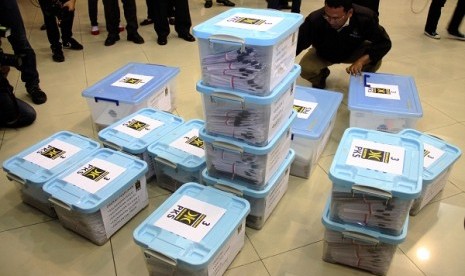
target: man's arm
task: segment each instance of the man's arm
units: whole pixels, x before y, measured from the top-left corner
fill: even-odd
[[[310,14],[305,20],[303,24],[299,27],[298,39],[297,42],[296,55],[298,55],[304,50],[308,48],[312,45],[311,32]]]

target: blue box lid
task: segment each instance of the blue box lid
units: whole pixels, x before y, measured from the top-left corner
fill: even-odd
[[[179,263],[183,263],[196,268],[205,267],[212,259],[215,254],[223,247],[225,243],[250,212],[250,205],[247,200],[238,197],[211,187],[204,186],[194,182],[190,182],[183,185],[166,200],[134,230],[133,237],[135,242],[144,249],[149,249],[165,256]],[[193,223],[201,222],[195,228],[190,225],[180,222],[173,216],[172,211],[178,214],[185,210],[200,215]]]
[[[280,140],[282,138],[288,133],[288,130],[298,114],[293,110],[287,121],[282,128],[278,130],[276,134],[269,143],[265,146],[256,146],[250,145],[240,141],[234,140],[231,138],[221,136],[212,134],[208,134],[204,126],[199,133],[200,137],[203,141],[211,144],[218,145],[222,148],[227,149],[231,149],[233,152],[238,150],[257,155],[264,155],[270,152]]]
[[[298,112],[296,120],[292,123],[292,133],[296,136],[315,140],[321,137],[324,133],[333,116],[337,111],[341,102],[343,97],[342,93],[300,86],[296,86],[294,102],[294,109]]]
[[[423,113],[421,104],[416,86],[413,78],[409,76],[403,76],[387,74],[373,73],[362,73],[362,76],[351,76],[350,79],[348,98],[348,104],[349,110],[368,112],[377,112],[392,115],[413,117],[417,118],[422,117]]]
[[[420,195],[422,188],[423,156],[423,144],[416,139],[409,138],[398,134],[392,134],[373,130],[369,130],[358,128],[347,128],[342,137],[330,168],[329,176],[335,186],[337,185],[357,191],[387,198],[394,197],[405,199],[412,199],[416,198]]]
[[[205,21],[198,25],[193,27],[193,35],[198,38],[203,39],[213,39],[217,38],[233,41],[237,37],[239,42],[249,45],[268,46],[273,46],[290,34],[296,31],[303,22],[303,16],[296,13],[290,13],[267,9],[235,8],[231,8],[224,12]]]
[[[136,63],[129,63],[113,73],[89,87],[82,92],[82,96],[90,98],[94,98],[96,102],[100,101],[113,102],[117,105],[120,103],[133,104],[137,104],[141,102],[154,92],[160,89],[165,85],[179,73],[180,69],[178,68],[161,65]]]
[[[245,195],[254,198],[265,198],[272,190],[276,185],[281,176],[284,174],[286,169],[290,166],[294,159],[295,155],[294,150],[290,149],[288,154],[286,158],[278,169],[264,186],[262,190],[253,189],[239,183],[235,182],[232,180],[222,179],[210,176],[207,169],[202,170],[202,176],[207,185],[211,186],[220,185],[227,188],[226,189],[230,188],[231,192],[232,192],[241,196]]]
[[[405,239],[407,235],[408,229],[409,216],[407,216],[401,232],[399,235],[390,235],[382,233],[378,231],[361,226],[351,224],[347,224],[336,222],[330,219],[330,198],[328,198],[322,217],[322,222],[324,226],[328,229],[339,232],[346,237],[351,239],[355,239],[363,241],[370,241],[375,242],[375,240],[385,243],[392,244],[396,245],[402,243]]]
[[[105,148],[96,151],[91,155],[84,158],[48,182],[43,186],[43,190],[52,197],[58,200],[72,210],[84,213],[91,213],[95,212],[108,204],[142,177],[148,170],[146,162],[131,155]]]
[[[205,85],[202,84],[202,81],[198,81],[196,87],[197,91],[209,97],[213,97],[218,93],[223,98],[227,98],[229,95],[230,100],[234,102],[242,102],[245,106],[249,103],[257,105],[261,105],[266,106],[276,102],[279,97],[288,91],[290,83],[292,85],[299,75],[301,70],[300,66],[296,64],[288,75],[284,78],[282,82],[277,85],[269,95],[265,96],[258,96],[254,95],[244,92],[240,92],[236,90],[224,88],[218,88]],[[213,102],[214,98],[212,98]]]
[[[133,154],[137,154],[145,152],[148,146],[155,142],[174,129],[182,124],[184,120],[177,116],[167,112],[151,108],[144,108],[124,118],[101,130],[98,134],[100,140],[106,145],[112,148],[125,151]]]
[[[187,171],[194,171],[198,170],[205,165],[205,153],[203,144],[203,140],[199,136],[199,130],[204,127],[204,120],[195,119],[186,122],[170,132],[164,135],[162,138],[148,146],[147,151],[152,158],[161,158],[163,163],[168,162],[172,166],[177,168],[179,167]]]
[[[56,133],[49,137],[13,156],[3,162],[3,168],[6,173],[8,178],[13,179],[23,184],[38,185],[42,185],[53,177],[80,160],[89,155],[100,147],[99,143],[86,137],[67,131],[62,131]]]
[[[408,137],[417,139],[423,142],[424,148],[424,160],[423,181],[427,184],[433,181],[442,173],[454,164],[457,159],[461,156],[461,150],[457,147],[441,139],[413,129],[405,129],[398,134]]]

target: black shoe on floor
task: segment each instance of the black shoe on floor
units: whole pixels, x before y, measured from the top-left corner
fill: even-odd
[[[155,22],[151,19],[147,18],[148,19],[144,19],[140,24],[142,26],[144,26],[149,25],[154,23]]]
[[[40,28],[40,30],[43,30],[41,31],[46,30],[46,25],[44,24],[42,24]]]
[[[127,39],[129,41],[131,41],[135,43],[136,44],[143,44],[145,42],[143,38],[136,32],[134,33],[128,34]]]
[[[179,34],[178,37],[184,39],[186,41],[190,42],[194,42],[195,40],[195,38],[189,33],[182,33],[184,34]]]
[[[115,44],[116,42],[120,40],[120,39],[119,35],[108,35],[108,36],[105,41],[104,44],[106,46],[111,46]]]
[[[458,31],[449,31],[448,29],[448,37],[453,39],[462,40],[462,41],[465,40],[465,35],[461,33]]]
[[[58,62],[64,62],[65,58],[63,52],[61,48],[55,48],[57,49],[52,49],[52,57],[53,61]]]
[[[82,50],[83,48],[83,46],[77,41],[73,38],[69,38],[71,39],[68,41],[64,41],[62,47],[65,49],[78,50]]]
[[[326,88],[326,80],[330,74],[330,70],[328,68],[324,68],[320,70],[321,78],[319,82],[317,83],[312,83],[312,86],[313,88],[324,89]]]
[[[224,5],[225,6],[231,7],[235,6],[235,3],[232,2],[228,0],[216,0],[216,2]]]
[[[42,91],[38,84],[34,84],[32,85],[26,86],[26,90],[29,95],[31,96],[33,103],[38,104],[42,104],[46,102],[47,101],[47,97],[45,93],[45,92]]]
[[[167,37],[165,36],[161,36],[157,38],[157,42],[159,45],[163,45],[162,46],[167,44]]]
[[[169,17],[168,19],[169,25],[175,25],[175,17]]]
[[[204,5],[205,8],[211,8],[212,6],[212,1],[209,1],[207,0]]]

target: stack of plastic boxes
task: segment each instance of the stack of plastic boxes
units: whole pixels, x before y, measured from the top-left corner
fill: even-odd
[[[451,171],[454,164],[461,155],[461,150],[457,147],[445,141],[433,136],[411,129],[406,129],[400,132],[400,135],[417,139],[423,143],[424,147],[424,156],[423,185],[422,192],[419,198],[415,199],[410,210],[410,215],[415,215],[419,213],[421,209],[429,203],[446,185]]]
[[[309,178],[312,171],[328,141],[335,124],[336,120],[337,111],[343,97],[341,93],[305,87],[296,86],[294,104],[294,110],[298,113],[297,118],[292,125],[292,135],[291,148],[295,151],[296,155],[294,162],[292,164],[290,174],[298,177]]]
[[[205,183],[217,187],[222,187],[243,196],[251,201],[251,216],[247,218],[247,226],[260,229],[271,211],[269,206],[276,206],[288,186],[279,183],[288,179],[290,161],[294,158],[294,152],[290,153],[291,125],[297,114],[293,110],[295,81],[300,73],[300,67],[294,64],[298,29],[304,18],[299,14],[282,12],[273,10],[233,8],[194,27],[193,34],[198,39],[201,62],[202,80],[198,82],[197,89],[202,95],[205,117],[205,126],[200,131],[200,136],[204,142],[206,157],[206,170],[203,174]],[[258,203],[263,201],[267,202],[265,208]],[[253,196],[266,196],[251,200]]]
[[[176,90],[175,84],[175,77],[179,72],[179,68],[170,67],[161,65],[136,63],[129,63],[93,85],[84,90],[82,94],[86,99],[91,112],[94,123],[101,129],[133,113],[142,108],[149,107],[171,112],[175,109],[174,94]]]
[[[360,76],[351,76],[350,81],[348,99],[348,106],[350,113],[350,127],[357,127],[395,133],[407,128],[415,128],[417,121],[422,117],[423,113],[415,83],[413,77],[387,74],[373,73],[364,73]]]
[[[342,138],[331,166],[329,175],[333,185],[331,197],[323,214],[323,223],[326,228],[323,257],[325,261],[343,264],[367,270],[379,275],[385,275],[389,267],[397,245],[403,241],[407,234],[409,210],[414,200],[420,196],[422,185],[423,161],[423,145],[419,140],[397,134],[393,134],[356,128],[348,128]]]
[[[149,179],[155,175],[155,168],[153,160],[149,155],[148,147],[181,125],[185,120],[173,114],[151,108],[144,108],[136,112],[125,117],[100,131],[98,135],[104,146],[112,149],[121,151],[136,156],[148,163],[148,170],[145,178]]]
[[[51,217],[56,217],[55,210],[48,200],[48,196],[43,190],[43,185],[77,162],[90,155],[101,146],[99,143],[90,139],[74,133],[66,131],[61,131],[49,137],[26,149],[14,156],[4,161],[3,168],[6,173],[8,179],[18,183],[20,190],[23,202],[28,204],[40,210]]]

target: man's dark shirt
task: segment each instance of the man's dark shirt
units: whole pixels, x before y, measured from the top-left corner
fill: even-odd
[[[370,57],[371,63],[375,63],[381,59],[391,49],[391,40],[383,27],[379,25],[377,15],[370,9],[353,4],[353,14],[349,21],[349,25],[345,26],[340,30],[333,29],[324,17],[324,8],[319,9],[309,14],[299,29],[297,48],[297,55],[304,50],[312,46],[316,49],[317,55],[333,63],[339,63],[345,60],[358,48],[366,41],[372,42],[366,52]]]

